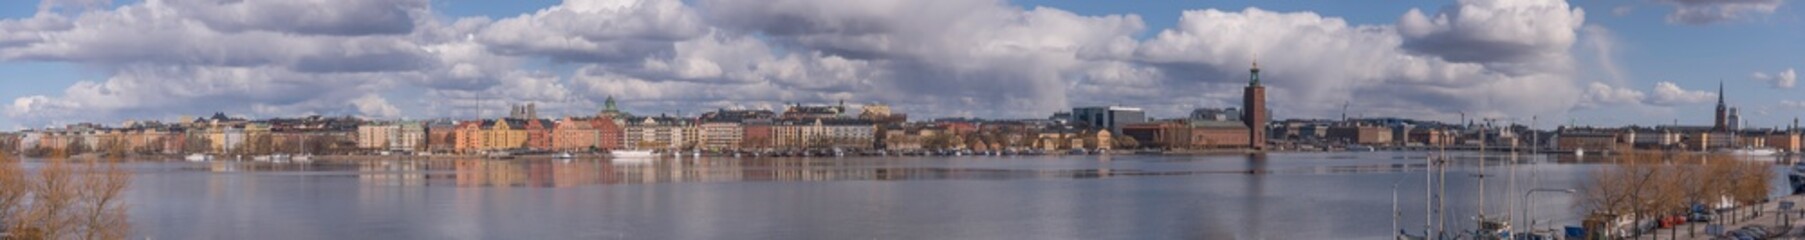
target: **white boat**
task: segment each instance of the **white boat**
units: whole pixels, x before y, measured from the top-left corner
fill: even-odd
[[[553,157],[556,159],[565,160],[574,159],[575,157],[574,155],[568,152],[563,152],[558,154],[557,154]]]
[[[186,160],[190,162],[203,162],[212,160],[212,157],[208,155],[200,154],[196,153],[198,154],[191,154],[185,157],[185,161]]]
[[[1723,149],[1719,151],[1721,152],[1738,156],[1755,156],[1760,157],[1777,155],[1780,152],[1774,149],[1762,148],[1758,148],[1748,147],[1750,148],[1728,149]]]
[[[296,162],[308,162],[312,160],[312,156],[310,155],[296,155],[292,157],[292,160]]]
[[[615,158],[651,158],[656,156],[652,150],[616,150],[618,151],[612,151],[610,155]]]

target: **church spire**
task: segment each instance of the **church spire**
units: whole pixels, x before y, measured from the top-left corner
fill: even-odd
[[[1724,99],[1724,85],[1722,80],[1720,79],[1719,87],[1718,92],[1718,99],[1717,103],[1720,107],[1726,105]]]

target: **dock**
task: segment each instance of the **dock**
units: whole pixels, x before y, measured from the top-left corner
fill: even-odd
[[[1662,228],[1635,238],[1639,239],[1684,239],[1691,240],[1724,239],[1708,234],[1709,225],[1721,225],[1723,231],[1727,232],[1750,226],[1759,226],[1766,229],[1770,235],[1777,235],[1767,239],[1805,239],[1805,195],[1790,195],[1776,198],[1768,202],[1747,207],[1759,210],[1759,216],[1748,216],[1753,214],[1739,214],[1742,216],[1732,216],[1726,211],[1724,216],[1717,222],[1710,223],[1692,222],[1676,226],[1671,229]],[[1794,204],[1790,209],[1782,210],[1782,202],[1790,202]]]

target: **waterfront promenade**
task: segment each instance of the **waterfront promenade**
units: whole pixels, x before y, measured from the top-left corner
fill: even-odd
[[[1805,239],[1805,216],[1801,216],[1801,211],[1805,211],[1805,195],[1790,195],[1777,198],[1769,202],[1752,207],[1760,209],[1761,215],[1752,217],[1742,214],[1743,218],[1732,220],[1724,218],[1724,231],[1730,231],[1742,228],[1746,226],[1760,226],[1780,236],[1772,239]],[[1660,229],[1654,233],[1640,236],[1631,239],[1681,239],[1690,240],[1721,239],[1706,233],[1707,223],[1688,223],[1677,227],[1677,232],[1669,229]],[[1782,217],[1781,202],[1788,201],[1795,203],[1791,210],[1786,210],[1791,216]],[[1694,233],[1688,230],[1697,230]]]

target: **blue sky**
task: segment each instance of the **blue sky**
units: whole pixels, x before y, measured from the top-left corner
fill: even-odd
[[[595,6],[560,1],[384,0],[308,7],[353,17],[386,15],[357,9],[387,9],[411,13],[402,19],[354,19],[343,22],[391,22],[408,28],[391,32],[357,32],[354,25],[284,26],[282,21],[218,22],[204,14],[169,20],[201,22],[213,35],[171,37],[199,41],[289,37],[296,44],[385,51],[393,54],[364,55],[331,47],[255,54],[213,51],[209,45],[137,55],[79,54],[44,50],[54,45],[120,47],[103,41],[65,42],[80,31],[154,26],[127,22],[71,20],[72,30],[18,28],[0,32],[30,42],[12,47],[0,35],[0,99],[9,100],[0,130],[87,121],[112,122],[129,119],[171,120],[173,116],[206,114],[212,110],[257,117],[309,114],[339,114],[386,118],[491,117],[508,103],[535,102],[560,115],[591,113],[601,98],[616,96],[641,113],[696,112],[719,108],[769,108],[792,102],[833,102],[886,103],[917,116],[1035,117],[1063,107],[1120,103],[1148,107],[1154,117],[1178,117],[1190,108],[1237,105],[1234,84],[1251,55],[1274,56],[1275,71],[1343,68],[1310,59],[1361,61],[1375,56],[1310,55],[1291,64],[1281,46],[1243,56],[1242,51],[1186,45],[1184,39],[1160,39],[1159,33],[1179,26],[1183,12],[1217,8],[1225,17],[1274,18],[1245,10],[1250,7],[1281,14],[1304,13],[1353,25],[1388,29],[1383,33],[1357,31],[1323,36],[1377,36],[1377,43],[1405,44],[1377,49],[1323,50],[1328,53],[1385,52],[1379,59],[1403,57],[1427,62],[1391,68],[1456,65],[1439,70],[1469,73],[1421,77],[1414,72],[1370,72],[1276,73],[1266,81],[1298,80],[1300,85],[1275,85],[1276,93],[1310,97],[1311,101],[1276,103],[1279,117],[1315,118],[1337,116],[1341,101],[1353,102],[1350,115],[1410,117],[1449,120],[1461,113],[1520,119],[1541,115],[1543,126],[1570,121],[1580,124],[1708,124],[1715,87],[1724,81],[1730,103],[1742,109],[1751,126],[1778,126],[1805,115],[1805,100],[1799,88],[1774,84],[1783,71],[1805,67],[1805,19],[1793,2],[1778,0],[1709,2],[1691,5],[1663,0],[1560,1],[1515,5],[1564,6],[1584,12],[1582,27],[1554,29],[1577,37],[1525,42],[1557,54],[1529,59],[1461,60],[1449,49],[1412,48],[1410,44],[1440,42],[1473,49],[1516,47],[1509,40],[1462,38],[1460,34],[1481,34],[1488,29],[1440,30],[1423,37],[1400,33],[1399,20],[1414,8],[1433,18],[1450,6],[1513,5],[1510,1],[1111,1],[903,2],[915,6],[797,0],[751,3],[731,0],[647,1],[610,11],[577,11]],[[1011,29],[1044,34],[1036,44],[1056,44],[1045,54],[974,56],[965,47],[1012,42]],[[138,1],[115,1],[101,8],[60,12],[70,20],[119,13],[128,8],[230,13],[231,9],[172,2],[153,7]],[[342,68],[394,60],[430,59],[428,64],[373,73],[352,69],[305,71],[307,56],[341,56]],[[557,23],[617,23],[638,15],[665,16],[641,29],[558,29]],[[19,22],[41,18],[36,1],[0,1],[0,20]],[[869,46],[849,34],[860,31],[893,40],[944,41],[947,45],[912,44]],[[1131,38],[1131,52],[1098,57],[1062,44],[1076,43],[1079,50],[1123,45],[1108,36]],[[1191,35],[1232,34],[1241,28],[1297,28],[1247,21]],[[1161,56],[1153,47],[1176,43],[1198,54]],[[1683,9],[1702,9],[1723,19],[1677,19]],[[945,32],[908,24],[960,18]],[[1204,46],[1263,46],[1232,39],[1205,39]],[[545,46],[551,37],[575,37],[583,46]],[[1076,16],[1016,15],[1037,8],[1069,12]],[[442,52],[459,46],[479,49],[473,58]],[[266,80],[230,81],[225,73],[267,76]],[[1013,16],[1039,21],[986,21],[984,17]],[[1477,88],[1476,79],[1494,79],[1511,83]],[[1087,23],[1083,28],[1060,26],[1050,19]],[[1501,20],[1474,26],[1535,25]],[[1113,15],[1137,15],[1139,22],[1119,22]],[[893,16],[874,5],[912,13]],[[1335,74],[1375,77],[1339,80]],[[202,89],[171,95],[169,89]],[[1443,104],[1448,99],[1489,97]],[[120,24],[106,29],[83,24]],[[396,42],[420,47],[389,48]],[[1116,33],[1138,25],[1139,32]],[[173,85],[160,90],[142,85]],[[986,65],[1000,70],[965,68]]]

